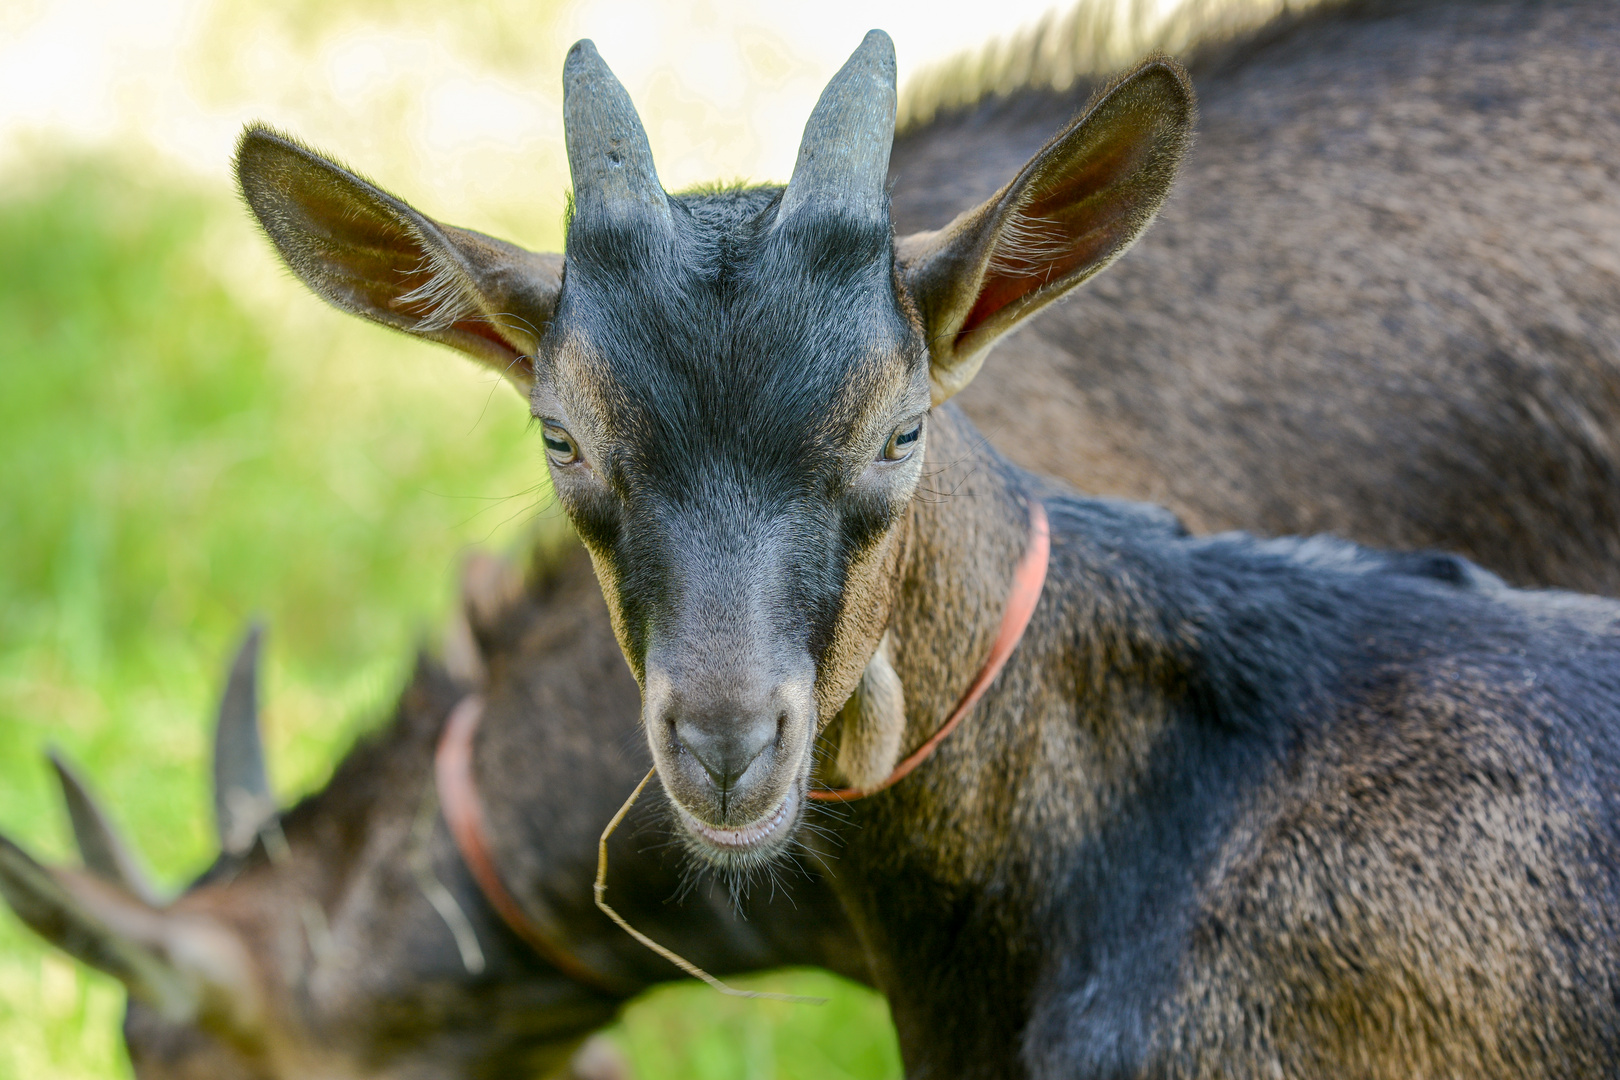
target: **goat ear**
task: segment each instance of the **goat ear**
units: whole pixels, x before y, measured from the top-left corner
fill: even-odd
[[[44,867],[8,838],[0,834],[0,892],[21,920],[47,941],[85,963],[119,979],[133,996],[175,1023],[201,1022],[237,1033],[249,1033],[258,1026],[263,1004],[241,939],[209,918],[162,912],[99,877]]]
[[[857,790],[868,790],[878,785],[891,773],[899,760],[905,725],[904,691],[891,659],[892,638],[886,631],[864,672],[855,692],[839,714],[840,729],[836,765],[844,783]]]
[[[563,256],[533,253],[495,238],[434,222],[400,200],[293,139],[261,125],[247,127],[238,144],[235,167],[241,193],[288,267],[314,292],[338,308],[392,328],[452,346],[500,372],[526,393],[533,381],[532,357],[555,309],[563,268]]]
[[[487,550],[474,549],[463,559],[460,576],[461,600],[444,635],[444,660],[447,671],[461,683],[471,686],[481,686],[489,676],[484,654],[486,644],[515,600],[522,595],[524,583],[522,572],[508,560]]]
[[[120,886],[146,904],[158,903],[157,893],[132,850],[117,833],[109,818],[78,773],[61,752],[54,748],[47,754],[57,776],[81,858],[87,870],[104,880]]]
[[[486,636],[494,632],[524,594],[525,582],[523,571],[509,559],[489,551],[475,550],[463,562],[460,579],[462,606],[475,633]]]
[[[992,344],[1022,320],[1108,266],[1146,230],[1166,198],[1180,162],[1190,144],[1195,117],[1194,95],[1183,69],[1166,57],[1148,60],[1098,96],[1088,111],[1044,147],[1006,188],[940,231],[903,238],[897,247],[904,280],[920,312],[930,347],[933,401],[937,406],[972,380]]]
[[[460,578],[461,602],[447,630],[444,640],[444,661],[449,674],[468,686],[481,686],[489,675],[484,655],[486,646],[498,632],[501,623],[524,593],[525,579],[523,572],[508,559],[486,550],[473,550],[463,561]]]

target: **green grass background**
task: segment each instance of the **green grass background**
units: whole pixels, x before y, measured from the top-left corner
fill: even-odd
[[[285,801],[321,784],[354,736],[386,715],[413,648],[448,612],[455,566],[468,544],[514,547],[539,528],[560,528],[546,498],[537,443],[512,392],[453,355],[351,321],[326,310],[280,272],[229,196],[104,157],[44,161],[0,183],[0,828],[46,858],[68,859],[69,835],[41,754],[59,744],[86,769],[161,881],[176,886],[211,861],[206,722],[229,648],[251,614],[268,618],[267,733],[275,783]],[[658,990],[630,1007],[615,1033],[642,1078],[888,1077],[900,1070],[884,1003],[874,994],[818,973],[789,973],[750,984],[832,997],[823,1008],[727,999],[692,985]],[[130,1075],[118,1034],[124,996],[117,983],[50,952],[7,913],[0,915],[0,1080],[86,1080]]]

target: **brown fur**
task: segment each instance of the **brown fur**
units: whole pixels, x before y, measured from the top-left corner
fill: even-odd
[[[1515,582],[1620,594],[1620,192],[1613,182],[1620,142],[1620,70],[1613,62],[1620,10],[1606,3],[1352,3],[1282,20],[1265,33],[1194,54],[1190,69],[1200,94],[1201,127],[1174,194],[1145,239],[1111,272],[997,347],[997,378],[974,385],[959,403],[1012,459],[1095,492],[1165,503],[1199,531],[1243,528],[1270,534],[1331,532],[1383,547],[1457,549]],[[997,189],[1077,105],[1083,92],[1019,91],[937,119],[897,140],[892,168],[896,231],[935,228]]]
[[[1285,752],[1221,761],[1196,780],[1165,779],[1189,739],[1236,740],[1185,714],[1184,680],[1196,676],[1202,629],[1166,613],[1161,582],[1131,573],[1133,551],[1059,520],[1046,596],[1011,665],[970,720],[907,782],[847,809],[839,828],[836,886],[871,946],[878,983],[889,994],[909,1075],[1348,1076],[1371,1078],[1612,1075],[1620,920],[1606,902],[1620,850],[1602,777],[1615,772],[1607,737],[1570,744],[1560,725],[1585,705],[1545,650],[1509,653],[1507,681],[1489,644],[1468,655],[1469,629],[1426,641],[1326,708],[1328,721]],[[985,649],[1023,537],[1018,478],[981,453],[973,428],[945,409],[935,414],[935,447],[969,497],[914,504],[910,527],[917,555],[906,567],[895,625],[897,667],[910,703],[907,745],[929,735]],[[1597,601],[1492,594],[1548,633],[1585,632],[1593,685],[1614,687],[1620,612]],[[1142,850],[1208,826],[1219,839],[1172,867],[1141,864]],[[1236,805],[1214,803],[1176,822],[1177,807],[1204,799],[1199,784],[1226,791],[1221,767],[1240,775]],[[1120,841],[1151,816],[1170,832]],[[1363,629],[1375,652],[1401,631]],[[1115,912],[1089,888],[1125,897]]]

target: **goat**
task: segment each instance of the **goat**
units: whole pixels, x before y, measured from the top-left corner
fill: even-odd
[[[1199,533],[1237,528],[1273,535],[1322,530],[1381,547],[1457,550],[1516,584],[1620,594],[1620,395],[1615,392],[1620,319],[1611,253],[1620,248],[1620,208],[1609,184],[1620,131],[1610,104],[1620,93],[1608,60],[1620,31],[1620,13],[1601,3],[1362,1],[1325,3],[1236,39],[1196,47],[1188,60],[1202,96],[1199,140],[1183,166],[1178,192],[1125,264],[1001,345],[1003,377],[970,386],[959,403],[986,432],[1019,431],[1001,447],[1015,462],[1097,493],[1163,503]],[[903,236],[934,229],[987,198],[1087,100],[1087,82],[1061,93],[1030,86],[934,115],[899,134],[892,161],[893,221]],[[493,331],[445,326],[401,298],[430,280],[426,252],[407,239],[394,256],[411,288],[327,298],[388,325],[443,340],[481,341]],[[525,350],[489,341],[476,353],[526,387]],[[561,270],[560,260],[523,254],[542,293]],[[1028,64],[1052,47],[1035,38]],[[1421,153],[1401,141],[1424,131]]]
[[[828,783],[851,783],[849,815],[826,823],[843,841],[833,882],[891,1004],[909,1074],[923,1076],[1613,1076],[1620,1054],[1617,958],[1620,608],[1592,597],[1518,592],[1458,556],[1385,554],[1342,541],[1196,537],[1161,508],[1081,496],[1001,459],[949,399],[973,380],[995,340],[1117,259],[1154,219],[1191,139],[1193,92],[1175,63],[1155,58],[1108,86],[995,194],[936,233],[894,239],[885,184],[895,111],[892,46],[874,30],[821,96],[788,185],[667,196],[631,102],[588,41],[575,45],[564,68],[566,137],[575,190],[565,258],[546,257],[435,222],[287,138],[250,128],[237,159],[244,194],[292,270],[338,307],[457,346],[508,372],[529,392],[558,501],[590,550],[620,644],[642,688],[643,726],[687,849],[724,871],[747,873],[790,851],[810,800]],[[1021,643],[957,735],[930,739],[998,634],[1010,580],[1050,538],[1050,571]],[[904,749],[934,748],[909,780],[883,788]]]
[[[636,687],[623,665],[587,563],[578,550],[537,570],[527,590],[512,590],[491,561],[480,561],[468,605],[486,704],[474,758],[494,861],[527,912],[550,912],[561,945],[613,983],[606,991],[567,977],[514,934],[483,895],[446,830],[433,785],[434,745],[467,684],[431,660],[420,660],[389,727],[351,752],[325,789],[278,816],[265,777],[256,706],[257,636],[245,643],[220,706],[214,779],[223,854],[180,898],[164,905],[72,769],[57,765],[87,871],[47,870],[0,835],[0,891],[32,928],[80,959],[119,977],[131,991],[124,1036],[139,1080],[273,1080],[538,1076],[565,1067],[584,1037],[610,1020],[634,992],[679,974],[623,935],[588,902],[601,823],[645,770],[633,752],[638,708]],[[754,902],[744,917],[729,899],[699,888],[680,906],[666,902],[684,889],[680,868],[628,832],[611,845],[613,897],[631,916],[713,970],[739,972],[810,963],[864,979],[864,961],[836,902],[812,866],[795,883],[793,901]],[[601,1045],[569,1074],[587,1080],[616,1075]]]
[[[1272,535],[1325,531],[1386,548],[1457,550],[1514,583],[1620,595],[1620,190],[1611,180],[1620,165],[1620,74],[1611,60],[1620,44],[1620,11],[1601,3],[1359,1],[1279,18],[1254,33],[1192,49],[1187,61],[1200,97],[1199,137],[1154,228],[1110,274],[998,346],[1001,377],[972,384],[959,403],[985,432],[1018,464],[1061,477],[1089,492],[1163,503],[1198,533],[1240,528]],[[989,197],[1086,101],[1086,84],[1059,94],[1031,86],[936,116],[898,136],[891,171],[897,232],[934,229]]]

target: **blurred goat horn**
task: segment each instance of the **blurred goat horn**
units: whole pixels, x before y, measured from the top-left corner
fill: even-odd
[[[576,42],[567,55],[563,71],[565,136],[577,215],[591,220],[605,214],[610,218],[648,214],[665,228],[673,227],[668,198],[658,178],[646,134],[629,95],[599,55],[589,39]]]
[[[78,772],[58,749],[52,748],[47,755],[54,768],[69,815],[77,847],[86,869],[106,881],[119,885],[141,901],[155,906],[161,901],[131,848],[122,839]]]
[[[262,623],[251,624],[234,658],[217,716],[214,751],[214,798],[217,829],[221,848],[226,854],[241,855],[251,848],[263,826],[274,816],[277,806],[270,790],[260,731],[258,673],[263,633]]]
[[[886,182],[893,139],[896,108],[896,64],[893,43],[884,31],[872,30],[825,88],[805,127],[793,173],[779,207],[777,222],[785,221],[806,207],[850,215],[862,219],[887,221]]]

